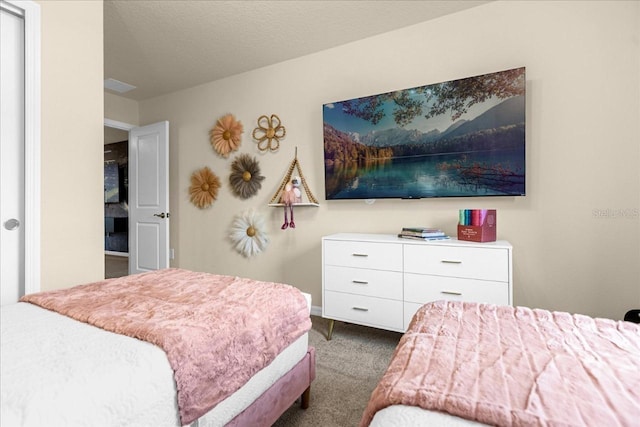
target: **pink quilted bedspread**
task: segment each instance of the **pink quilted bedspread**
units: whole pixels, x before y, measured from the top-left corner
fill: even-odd
[[[20,301],[29,302],[112,332],[126,335],[153,343],[165,351],[175,376],[181,424],[188,424],[204,414],[223,399],[237,390],[255,373],[271,363],[282,350],[310,329],[311,323],[305,298],[296,288],[286,285],[177,269],[168,269],[97,282],[66,289],[27,295]]]
[[[361,426],[368,426],[376,411],[391,405],[413,405],[492,425],[505,426],[638,426],[640,422],[640,324],[527,308],[438,301],[426,305],[419,310],[398,345],[388,369],[374,391],[361,421]]]

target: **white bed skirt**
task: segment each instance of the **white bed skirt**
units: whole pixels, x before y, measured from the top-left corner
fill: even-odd
[[[3,425],[39,426],[48,425],[83,426],[180,426],[173,372],[163,350],[149,343],[125,336],[109,332],[28,303],[4,305],[0,311],[1,342],[0,347],[0,417]],[[305,334],[286,349],[267,367],[254,376],[247,384],[196,422],[199,427],[224,425],[247,407],[279,378],[303,358],[307,351],[309,335]],[[311,296],[305,294],[309,303]]]

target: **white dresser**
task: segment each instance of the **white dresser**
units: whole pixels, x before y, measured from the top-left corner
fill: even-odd
[[[425,241],[398,238],[394,235],[342,233],[322,237],[323,317],[330,319],[329,340],[332,333],[334,320],[342,321],[395,331],[404,332],[417,309],[425,303],[441,299],[512,305],[512,246],[506,241],[479,243],[455,240]]]

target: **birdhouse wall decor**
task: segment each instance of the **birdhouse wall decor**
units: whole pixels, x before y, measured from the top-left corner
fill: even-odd
[[[296,225],[295,226],[293,206],[319,206],[318,202],[310,190],[302,172],[297,156],[297,148],[296,146],[295,156],[289,167],[287,172],[278,189],[271,199],[269,206],[284,206],[284,221],[281,227],[282,231],[288,228],[294,229]],[[303,202],[303,189],[308,202]],[[297,169],[298,175],[293,177],[293,172]]]

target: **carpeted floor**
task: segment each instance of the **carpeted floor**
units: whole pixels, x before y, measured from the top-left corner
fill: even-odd
[[[105,255],[105,278],[111,278],[120,277],[128,275],[128,257],[109,255]]]
[[[316,378],[311,386],[311,396],[310,407],[303,411],[298,404],[292,406],[273,426],[279,427],[290,426],[357,427],[371,393],[387,367],[401,334],[340,322],[336,322],[331,342],[326,340],[328,321],[320,317],[312,316],[313,327],[309,334],[309,343],[316,348]]]
[[[402,334],[367,327],[339,322],[335,324],[332,340],[327,342],[328,320],[312,315],[313,327],[309,334],[309,344],[316,348],[316,378],[311,386],[311,395],[310,408],[301,410],[299,403],[293,405],[273,426],[277,427],[319,427],[357,427],[372,392],[387,367],[393,352]],[[105,278],[118,277],[128,274],[128,258],[105,255]]]

